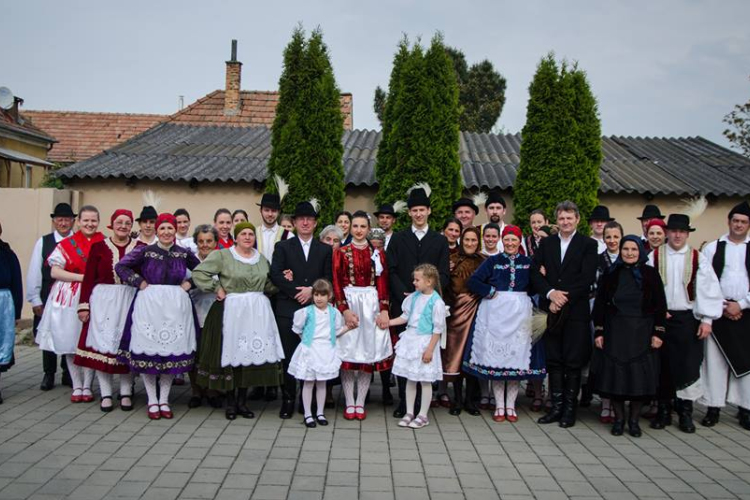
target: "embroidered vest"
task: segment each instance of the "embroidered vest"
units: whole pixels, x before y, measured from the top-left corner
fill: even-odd
[[[418,334],[423,335],[432,335],[434,332],[434,326],[432,316],[432,310],[437,299],[438,293],[434,291],[424,308],[420,316],[417,327]],[[420,292],[415,292],[412,297],[411,312],[412,314],[414,312],[417,299],[422,295]]]
[[[685,257],[685,268],[691,272],[686,284],[683,277],[683,286],[685,286],[689,301],[695,302],[696,279],[699,261],[698,252],[697,250],[690,248]],[[667,258],[661,259],[661,250],[665,246],[661,246],[653,251],[654,259],[654,266],[659,273],[666,287],[667,282]]]
[[[712,266],[720,281],[725,265],[725,257],[727,242],[719,240],[717,243],[716,251],[713,257]],[[746,251],[745,264],[748,275],[750,278],[750,244],[746,244]]]
[[[307,314],[301,341],[305,346],[310,347],[312,344],[315,332],[316,324],[316,306],[312,305],[307,306]],[[335,346],[336,341],[335,312],[334,308],[329,304],[327,308],[329,316],[330,328],[331,344]]]

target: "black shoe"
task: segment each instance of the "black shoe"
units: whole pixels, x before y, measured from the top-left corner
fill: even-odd
[[[131,395],[124,395],[120,394],[122,395],[118,395],[118,401],[120,401],[120,407],[122,411],[131,411],[133,408],[132,399],[133,401],[133,396]],[[125,405],[121,403],[123,398],[128,398],[132,401],[129,405]]]
[[[271,402],[277,400],[278,396],[278,391],[277,387],[267,387],[265,391],[265,393],[264,400],[267,402]]]
[[[189,408],[196,408],[202,406],[202,397],[200,396],[193,396],[189,399],[188,404],[187,404]]]
[[[292,418],[294,411],[294,400],[284,400],[282,403],[281,408],[278,416],[282,419],[288,419]]]
[[[62,382],[61,382],[63,386],[71,387],[72,389],[72,380],[69,373],[67,371],[63,371],[62,378]]]
[[[242,404],[238,404],[237,409],[237,413],[244,418],[251,419],[255,417],[254,412],[253,412],[246,406]]]
[[[625,423],[624,420],[615,420],[612,426],[611,430],[611,434],[614,436],[622,436],[624,432],[624,427]]]
[[[452,401],[449,410],[449,414],[453,416],[457,416],[461,414],[462,407],[461,406],[460,400],[456,400],[458,401]]]
[[[663,429],[667,426],[672,425],[672,409],[669,403],[662,401],[658,402],[657,412],[656,416],[651,420],[650,427],[653,429],[659,430]]]
[[[304,425],[308,428],[315,428],[317,425],[314,417],[310,416],[304,418]]]
[[[257,386],[252,389],[248,395],[248,399],[252,401],[257,401],[261,400],[265,397],[266,393],[266,388],[262,386]]]
[[[316,416],[317,423],[322,426],[326,426],[329,424],[327,420],[324,415],[320,414]]]
[[[399,419],[403,418],[405,416],[406,412],[406,408],[405,401],[400,401],[397,407],[393,412],[393,417]]]
[[[580,370],[574,371],[567,374],[564,380],[563,403],[563,408],[559,426],[563,428],[569,428],[574,426],[576,422],[576,417],[578,401],[578,395],[580,391],[580,379],[581,381]]]
[[[233,406],[228,406],[225,411],[225,416],[227,420],[235,420],[237,416],[237,412],[235,407]]]
[[[547,413],[538,419],[537,422],[541,424],[548,424],[560,421],[562,417],[563,403],[564,380],[563,371],[555,369],[549,371],[549,383],[550,399],[551,405]]]
[[[716,425],[719,421],[720,413],[720,408],[716,407],[709,407],[704,418],[702,419],[701,424],[706,427],[712,427]]]
[[[693,402],[688,400],[680,400],[679,403],[681,407],[679,413],[679,426],[680,430],[686,433],[694,433],[696,430],[692,417],[693,409]]]
[[[100,404],[100,410],[105,413],[108,413],[113,411],[114,410],[114,406],[112,403],[109,407],[105,407]],[[112,400],[112,396],[102,396],[101,399],[101,403],[105,400],[109,400],[111,404]]]
[[[642,436],[642,431],[639,425],[639,423],[638,419],[634,419],[636,420],[630,420],[628,423],[629,432],[630,436],[637,438]]]
[[[40,385],[40,390],[44,391],[48,391],[52,389],[54,386],[54,374],[48,373],[43,374],[43,379]]]
[[[750,410],[744,408],[740,408],[739,413],[739,425],[744,429],[750,431]]]

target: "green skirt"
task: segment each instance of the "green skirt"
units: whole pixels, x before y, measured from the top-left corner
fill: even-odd
[[[221,391],[228,391],[237,388],[247,388],[253,386],[265,386],[269,387],[278,386],[283,383],[283,375],[281,363],[271,363],[255,366],[221,367],[222,343],[222,335],[224,302],[215,301],[207,314],[201,334],[200,343],[196,360],[196,383],[203,388]]]

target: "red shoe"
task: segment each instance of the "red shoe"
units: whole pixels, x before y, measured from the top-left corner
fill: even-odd
[[[506,419],[505,413],[505,409],[503,408],[497,408],[494,413],[493,418],[492,416],[493,421],[498,422],[504,422]]]
[[[82,391],[82,389],[73,389],[73,391],[70,397],[71,404],[72,403],[79,403],[83,401],[82,397],[82,393],[77,395],[74,393],[77,391]]]
[[[355,418],[361,421],[366,419],[366,414],[367,416],[366,410],[361,406],[356,406],[355,409]],[[361,409],[361,412],[357,410]]]
[[[601,411],[599,419],[601,423],[606,424],[611,424],[613,423],[615,419],[613,415],[612,416],[613,410],[609,408],[602,408]]]
[[[347,420],[353,420],[357,419],[355,407],[353,406],[347,406],[344,413],[344,418]]]
[[[88,403],[90,403],[94,401],[94,397],[92,393],[86,394],[85,393],[81,395],[81,402]]]
[[[148,405],[148,410],[147,412],[149,419],[154,420],[159,420],[161,417],[161,413],[159,410],[159,405],[155,404],[153,405]],[[152,407],[156,407],[157,411],[152,413],[151,409]]]
[[[513,423],[517,422],[518,421],[518,417],[515,409],[513,408],[510,408],[506,409],[506,418],[508,422]]]
[[[161,404],[160,406],[159,404],[160,412],[160,416],[165,419],[171,419],[173,418],[173,414],[170,408],[167,404]],[[168,408],[166,410],[162,409],[164,407]]]

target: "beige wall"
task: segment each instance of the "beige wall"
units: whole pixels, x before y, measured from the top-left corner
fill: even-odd
[[[7,187],[20,188],[25,186],[25,178],[26,164],[15,162],[5,159],[0,159],[0,187]],[[26,154],[41,159],[46,159],[47,153],[46,147],[31,144],[3,137],[0,137],[0,147]],[[33,188],[38,187],[43,180],[46,173],[46,168],[42,166],[31,166],[32,177],[30,186]]]
[[[65,202],[70,203],[76,209],[78,205],[78,193],[68,190],[41,189],[2,188],[0,192],[0,220],[3,230],[2,239],[10,244],[19,259],[25,281],[26,272],[33,248],[38,238],[52,230],[50,215],[57,203]],[[23,314],[23,318],[31,318],[31,311],[29,305],[25,304]],[[24,295],[27,290],[24,283]]]

